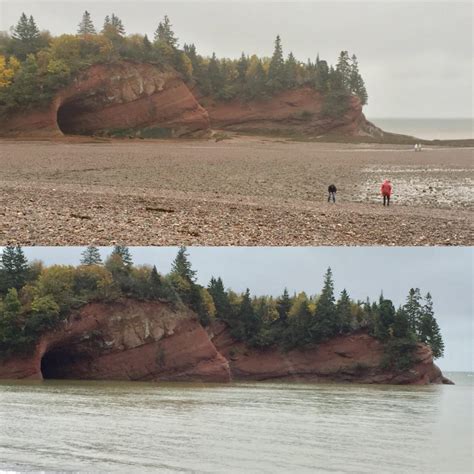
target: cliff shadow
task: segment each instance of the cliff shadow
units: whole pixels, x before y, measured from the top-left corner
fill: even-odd
[[[91,131],[94,127],[90,122],[93,117],[94,111],[93,103],[86,97],[79,96],[73,99],[67,100],[58,108],[56,119],[58,128],[66,135],[92,135]]]
[[[78,352],[74,347],[56,347],[46,352],[42,357],[40,366],[43,379],[71,379],[84,378],[85,372],[86,372],[91,358],[86,354],[82,352]]]

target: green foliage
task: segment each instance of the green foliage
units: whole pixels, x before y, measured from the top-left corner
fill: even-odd
[[[98,248],[94,246],[89,246],[82,252],[82,256],[81,261],[80,260],[81,265],[100,265],[102,264],[102,260],[100,254],[100,252]]]
[[[330,92],[325,95],[323,105],[321,112],[323,116],[336,119],[343,117],[345,113],[349,110],[350,104],[349,100],[350,96],[348,92],[344,89],[339,88],[337,85],[336,88],[332,88]],[[333,76],[336,76],[335,72]]]
[[[192,270],[192,266],[189,260],[187,251],[186,247],[180,247],[180,248],[172,264],[171,275],[176,275],[189,282],[194,282],[196,278],[196,271]]]
[[[436,360],[444,355],[444,344],[439,326],[434,316],[433,305],[431,294],[427,292],[425,299],[425,303],[423,306],[417,332],[419,340],[424,343],[429,345],[432,350],[433,356]]]
[[[102,266],[96,247],[89,246],[82,254],[82,264],[76,267],[61,265],[43,266],[39,263],[28,264],[20,247],[9,247],[4,248],[2,273],[3,283],[7,277],[16,285],[6,289],[0,302],[0,358],[11,354],[31,350],[43,332],[56,328],[66,320],[73,309],[92,301],[113,301],[121,297],[170,302],[176,309],[185,305],[193,311],[203,326],[209,325],[216,319],[224,322],[235,339],[253,347],[264,348],[277,346],[285,350],[301,349],[316,346],[327,339],[363,330],[381,341],[384,347],[383,367],[392,370],[406,370],[415,363],[415,350],[419,342],[429,345],[435,358],[443,356],[444,346],[439,327],[435,319],[431,294],[427,294],[423,304],[419,289],[411,289],[405,305],[396,309],[391,301],[381,296],[377,302],[354,302],[344,289],[336,302],[332,271],[328,267],[321,292],[315,296],[308,296],[304,292],[290,296],[287,289],[276,299],[270,296],[252,297],[248,288],[242,295],[225,289],[222,279],[212,277],[207,288],[198,284],[185,247],[180,248],[167,277],[159,274],[155,266],[134,266],[128,247],[116,246]]]
[[[291,52],[284,58],[281,37],[277,36],[271,58],[243,55],[239,59],[219,58],[214,54],[210,57],[199,55],[194,44],[185,44],[181,50],[169,18],[165,16],[158,24],[152,42],[147,35],[137,34],[126,35],[122,20],[114,13],[106,16],[100,33],[96,32],[90,13],[85,11],[79,24],[76,35],[61,35],[55,38],[46,32],[40,32],[33,17],[22,14],[11,35],[0,33],[0,64],[13,65],[19,59],[18,67],[0,67],[0,113],[6,114],[13,110],[24,109],[49,103],[59,89],[70,83],[78,73],[93,64],[121,60],[146,61],[165,67],[172,67],[180,73],[185,81],[198,88],[203,95],[224,101],[235,100],[263,100],[279,92],[305,85],[313,87],[325,96],[331,94],[325,104],[323,112],[328,116],[340,117],[348,107],[347,97],[352,94],[358,96],[363,104],[367,103],[367,94],[355,54],[350,60],[347,50],[342,52],[334,69],[318,56],[314,64],[309,59],[306,64],[299,62]],[[130,135],[125,129],[115,133]],[[2,79],[2,68],[7,77]],[[150,132],[149,136],[154,138],[154,132]],[[308,116],[301,118],[309,120]]]
[[[92,35],[96,34],[96,31],[92,21],[90,13],[86,10],[83,15],[81,22],[79,24],[77,33],[83,36],[88,35]]]
[[[0,296],[7,293],[9,289],[14,288],[18,290],[26,284],[29,270],[27,260],[21,248],[18,246],[7,245],[3,250],[0,261]]]
[[[385,351],[382,363],[382,368],[401,371],[411,368],[416,361],[414,357],[414,352],[416,348],[416,339],[408,337],[406,338],[391,338],[385,345]]]

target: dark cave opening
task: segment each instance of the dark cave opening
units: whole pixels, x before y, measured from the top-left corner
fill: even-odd
[[[80,100],[68,101],[61,105],[57,111],[57,124],[60,130],[65,134],[70,135],[70,134],[77,135],[86,135],[91,134],[84,130],[85,120],[85,116],[91,111],[85,102]]]
[[[41,360],[41,372],[44,379],[60,379],[77,378],[78,369],[82,363],[86,362],[84,356],[67,348],[55,348],[45,353]]]

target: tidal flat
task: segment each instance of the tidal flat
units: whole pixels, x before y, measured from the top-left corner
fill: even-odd
[[[135,245],[473,245],[474,203],[471,190],[474,182],[472,148],[427,147],[419,154],[407,145],[356,144],[297,142],[284,139],[236,136],[226,140],[104,140],[81,138],[66,138],[55,141],[0,141],[2,175],[0,179],[0,243],[20,241],[23,245],[76,245],[85,244],[108,245],[120,242]],[[390,209],[382,206],[379,191],[381,181],[386,178],[392,181],[394,192]],[[326,189],[333,182],[338,188],[336,205],[327,204]]]

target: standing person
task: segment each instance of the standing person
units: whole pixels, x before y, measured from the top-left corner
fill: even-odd
[[[332,199],[335,204],[336,200],[336,195],[337,189],[335,185],[334,184],[330,184],[328,188],[328,201],[329,203],[332,197]]]
[[[383,197],[383,203],[384,207],[385,205],[389,206],[390,202],[390,197],[392,193],[393,188],[391,183],[389,180],[385,179],[382,184],[381,187],[381,193]]]

